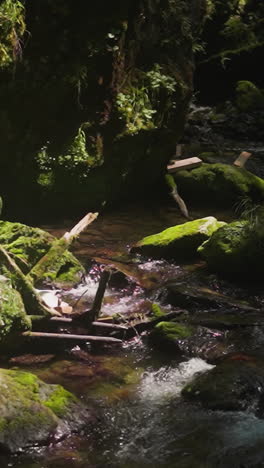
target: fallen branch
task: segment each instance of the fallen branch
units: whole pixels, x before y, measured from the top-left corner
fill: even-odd
[[[61,238],[54,241],[51,246],[49,250],[36,264],[27,275],[30,280],[35,284],[42,280],[48,272],[57,273],[61,266],[61,262],[62,256],[79,234],[90,224],[98,217],[98,213],[89,213],[74,226],[70,232],[66,232]]]
[[[99,336],[84,335],[68,334],[57,333],[35,332],[23,332],[22,336],[30,338],[38,338],[57,339],[61,339],[77,341],[95,342],[108,343],[117,344],[121,344],[122,340],[116,338]]]
[[[61,316],[59,315],[61,314],[54,309],[47,306],[45,304],[40,296],[34,288],[31,282],[27,276],[25,276],[21,270],[3,247],[0,246],[0,261],[7,269],[11,274],[11,280],[13,287],[19,291],[23,300],[25,307],[27,313],[36,315],[49,317],[53,315]]]
[[[176,184],[172,175],[167,174],[165,177],[166,182],[169,187],[171,190],[170,194],[171,194],[172,197],[176,202],[183,216],[188,219],[190,218],[189,215],[187,207],[184,201],[180,196],[178,192]]]

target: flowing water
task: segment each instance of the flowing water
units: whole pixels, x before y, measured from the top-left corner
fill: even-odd
[[[72,350],[60,350],[50,363],[23,368],[30,370],[48,383],[60,383],[73,392],[92,408],[95,414],[95,422],[81,432],[48,447],[35,447],[25,452],[10,456],[0,456],[0,467],[41,468],[87,468],[91,467],[134,468],[146,467],[209,468],[251,468],[264,467],[264,421],[255,417],[251,412],[233,412],[209,411],[181,399],[181,389],[198,373],[204,373],[215,366],[198,353],[167,353],[152,347],[145,337],[136,336],[119,348],[92,349],[87,348],[89,360],[83,358],[83,351],[76,347]],[[143,314],[150,301],[159,301],[160,293],[153,285],[153,274],[156,282],[161,282],[172,277],[177,278],[186,272],[192,275],[201,265],[178,265],[162,261],[151,261],[147,259],[134,265],[123,256],[127,253],[127,247],[145,235],[151,234],[184,221],[173,206],[131,207],[117,213],[102,215],[81,237],[76,247],[76,252],[90,270],[85,284],[69,291],[63,295],[73,302],[80,298],[84,305],[91,304],[97,287],[100,267],[90,261],[92,257],[108,260],[113,257],[131,270],[131,280],[127,281],[117,278],[118,286],[114,283],[108,288],[102,310],[103,315],[128,314],[132,311]],[[206,328],[206,336],[199,332],[195,349],[204,350],[213,339],[213,347],[225,345],[227,351],[243,345],[245,331],[217,331]],[[264,342],[262,328],[257,328],[252,336],[249,332],[248,343],[261,349]],[[65,226],[48,226],[49,231],[59,235],[71,226],[72,222],[65,222]],[[252,301],[263,301],[254,289],[250,297]],[[229,220],[229,213],[218,213],[218,219]],[[234,292],[233,285],[226,285],[226,293]],[[194,217],[206,216],[212,213],[192,213]],[[211,285],[215,280],[208,276],[207,283]],[[237,289],[237,296],[241,298],[241,290]]]

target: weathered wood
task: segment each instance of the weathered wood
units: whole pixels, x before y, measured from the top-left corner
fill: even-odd
[[[86,335],[67,334],[59,333],[36,332],[24,332],[23,331],[22,336],[30,338],[38,338],[57,339],[61,339],[77,341],[96,342],[117,344],[121,344],[122,340],[116,338],[100,336]]]
[[[111,323],[107,323],[95,321],[90,324],[94,327],[110,329],[111,330],[121,331],[125,331],[128,330],[128,327],[123,325],[115,324]]]
[[[176,202],[178,205],[180,210],[184,217],[185,217],[188,219],[189,219],[189,215],[187,207],[184,201],[180,196],[178,192],[176,183],[172,175],[168,174],[165,175],[165,180],[167,184],[171,191],[170,193],[172,197]]]
[[[83,230],[97,218],[98,214],[99,213],[89,213],[83,218],[72,228],[70,232],[66,232],[63,237],[64,238],[69,242],[71,243]]]
[[[244,166],[249,158],[251,157],[252,153],[244,151],[240,153],[239,157],[235,160],[233,164],[238,167],[244,167]]]
[[[193,158],[188,158],[175,161],[174,162],[173,164],[168,164],[167,168],[167,172],[169,173],[173,173],[181,170],[185,170],[192,169],[196,167],[198,167],[202,164],[202,160],[200,158],[196,157],[191,157]]]
[[[8,270],[11,274],[11,280],[13,287],[19,291],[23,300],[26,311],[28,314],[44,316],[51,317],[49,316],[55,315],[60,316],[60,313],[54,309],[47,306],[43,301],[40,295],[36,291],[28,277],[23,274],[23,273],[13,259],[12,259],[4,248],[0,246],[0,259],[1,263],[5,265]]]
[[[92,308],[83,313],[80,317],[79,315],[79,321],[81,321],[84,325],[88,326],[98,318],[100,313],[102,303],[107,285],[111,274],[111,270],[107,270],[105,269],[101,274],[98,287],[97,290],[92,307]]]
[[[71,231],[64,234],[61,238],[54,241],[51,246],[49,250],[36,264],[27,275],[30,280],[34,283],[36,283],[45,277],[45,274],[50,271],[54,272],[58,271],[61,265],[60,261],[64,253],[69,247],[73,241],[83,230],[97,218],[98,213],[88,213],[84,218],[75,225]]]

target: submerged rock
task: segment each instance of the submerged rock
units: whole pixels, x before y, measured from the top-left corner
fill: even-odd
[[[237,221],[222,227],[219,231],[215,232],[211,238],[200,246],[198,250],[211,269],[227,276],[234,275],[244,275],[250,278],[260,274],[263,270],[264,260],[264,235],[259,229],[252,227],[248,221]]]
[[[24,331],[31,329],[31,322],[25,311],[24,305],[20,294],[16,290],[12,288],[11,281],[3,275],[0,275],[0,348],[3,349],[7,352],[10,346],[15,347],[18,343],[17,337]]]
[[[55,238],[50,234],[41,229],[28,226],[23,224],[4,221],[0,221],[0,243],[8,252],[20,267],[24,274],[27,274],[38,261],[42,257],[46,254]],[[59,286],[70,285],[79,281],[84,270],[80,262],[69,252],[67,251],[54,261],[54,271],[50,271],[45,279],[46,283],[54,283]]]
[[[188,399],[198,401],[205,407],[214,410],[244,410],[249,408],[256,412],[259,411],[264,393],[264,374],[263,361],[259,361],[252,357],[245,355],[234,355],[204,374],[198,376],[190,383],[186,385],[182,391],[182,395]]]
[[[217,221],[214,217],[210,216],[205,218],[199,219],[175,226],[169,228],[157,234],[146,237],[141,240],[132,248],[132,252],[150,256],[154,258],[173,258],[188,259],[196,256],[198,246],[200,245],[211,236],[214,232],[225,224],[225,223]]]
[[[215,164],[204,164],[200,167],[191,171],[180,171],[174,175],[179,191],[184,198],[193,200],[200,199],[211,202],[217,202],[219,205],[231,207],[239,198],[247,196],[254,201],[259,201],[264,200],[264,180],[251,173],[245,169],[226,164],[217,163]]]
[[[191,337],[195,332],[195,327],[187,325],[177,322],[171,321],[163,321],[158,323],[152,331],[150,336],[153,342],[162,346],[167,346],[172,347],[179,349],[179,340],[183,340]]]
[[[58,440],[81,427],[91,419],[90,415],[87,409],[80,403],[76,397],[59,385],[50,385],[46,384],[30,373],[19,371],[0,369],[0,444],[1,448],[10,452],[15,452],[23,448]]]

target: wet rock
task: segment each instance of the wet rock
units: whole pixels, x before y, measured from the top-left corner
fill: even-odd
[[[162,321],[157,324],[154,328],[150,335],[152,341],[156,344],[161,345],[161,347],[165,346],[172,346],[175,348],[180,349],[179,340],[184,340],[193,336],[195,332],[195,328],[178,322],[172,321],[168,322],[166,321]]]
[[[23,224],[4,221],[0,221],[0,244],[5,248],[21,269],[26,275],[38,261],[42,257],[46,254],[55,238],[48,233],[38,228],[34,228]],[[79,282],[84,270],[82,266],[79,262],[70,252],[66,251],[59,259],[56,259],[56,268],[47,275],[46,282],[55,284],[59,286],[66,286]]]
[[[198,248],[199,252],[206,261],[209,267],[213,270],[228,276],[243,275],[250,279],[263,272],[264,258],[264,250],[263,246],[264,234],[260,225],[259,227],[251,225],[249,221],[237,221],[224,226],[207,241]]]
[[[46,384],[30,373],[20,371],[1,369],[0,372],[0,445],[2,449],[12,452],[18,451],[19,449],[58,440],[67,435],[72,431],[78,430],[91,419],[90,414],[85,406],[79,402],[76,397],[59,385],[50,385]]]
[[[212,361],[225,355],[233,349],[227,341],[224,332],[220,332],[215,329],[210,329],[189,323],[188,317],[185,323],[172,321],[170,322],[160,322],[150,334],[151,343],[163,350],[167,350],[170,352],[180,353],[189,356],[193,356]]]
[[[141,240],[132,248],[132,252],[150,256],[153,258],[166,258],[189,259],[197,255],[196,251],[198,247],[202,242],[210,237],[214,232],[226,223],[219,222],[212,216],[200,219],[175,226],[169,228],[157,234],[146,237]]]
[[[221,410],[226,411],[231,410],[243,410],[250,409],[255,412],[259,411],[260,406],[264,395],[264,372],[263,361],[247,355],[238,354],[232,355],[214,368],[203,374],[198,376],[190,383],[186,385],[182,391],[182,395],[186,398],[195,401],[200,402],[203,406],[212,410]]]
[[[134,365],[127,362],[127,358],[123,358],[115,356],[95,356],[82,350],[74,349],[72,353],[76,360],[75,361],[67,360],[61,360],[53,363],[46,369],[39,369],[37,373],[39,377],[48,382],[55,382],[61,383],[75,394],[82,396],[82,398],[87,399],[91,396],[98,398],[105,398],[109,400],[113,400],[120,397],[122,393],[126,394],[130,385],[133,385],[138,382],[141,373],[141,369],[135,369]]]
[[[49,362],[55,358],[55,354],[44,354],[40,355],[30,354],[24,354],[24,355],[12,357],[9,361],[10,364],[18,366],[29,366],[43,364]]]
[[[7,352],[10,346],[13,350],[19,343],[18,338],[23,331],[31,330],[31,322],[26,313],[22,299],[19,293],[12,288],[11,281],[6,277],[0,274],[0,348]]]
[[[175,285],[172,281],[166,285],[166,290],[162,291],[163,300],[166,296],[166,301],[174,306],[189,307],[198,307],[200,306],[218,308],[224,306],[231,308],[236,308],[245,311],[252,311],[256,310],[247,302],[221,293],[210,288],[196,283],[192,284],[188,284],[185,282],[180,282],[175,279]]]
[[[246,196],[254,201],[260,201],[264,200],[264,180],[251,173],[245,169],[236,167],[231,165],[218,163],[214,164],[208,164],[204,163],[202,166],[191,171],[180,171],[174,175],[179,191],[184,199],[195,200],[199,199],[211,203],[216,203],[223,207],[226,206],[230,207],[242,197]]]

